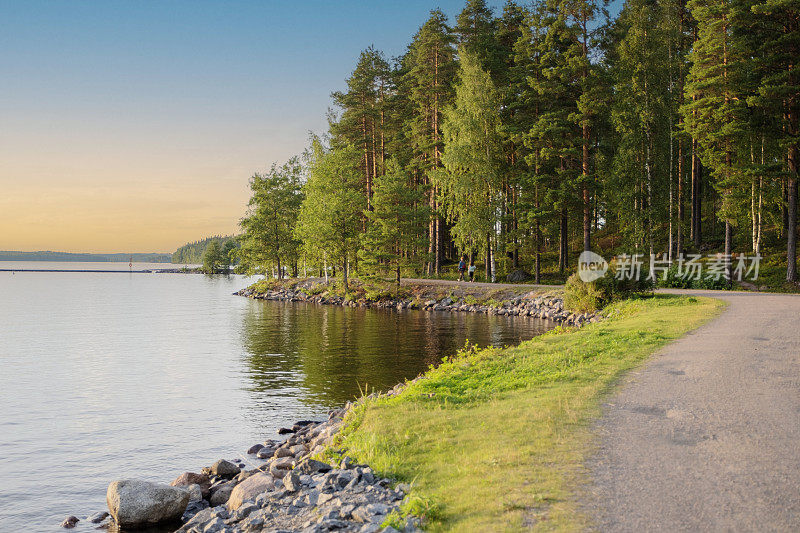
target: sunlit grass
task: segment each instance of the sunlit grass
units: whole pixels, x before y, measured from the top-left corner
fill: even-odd
[[[395,398],[368,401],[349,415],[349,427],[343,432],[338,448],[387,475],[413,484],[411,509],[427,513],[427,531],[577,530],[586,524],[573,498],[582,478],[582,465],[590,446],[589,422],[598,415],[600,401],[623,373],[640,363],[652,352],[716,315],[724,304],[712,299],[659,296],[651,299],[622,302],[607,308],[608,319],[576,331],[559,329],[510,349],[468,350],[439,366]]]

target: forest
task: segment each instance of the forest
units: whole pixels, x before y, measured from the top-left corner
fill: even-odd
[[[764,256],[782,287],[796,287],[796,267],[800,26],[800,3],[796,0],[627,0],[615,18],[609,17],[606,4],[595,0],[539,0],[528,6],[509,1],[496,13],[482,0],[469,0],[453,22],[439,10],[433,10],[400,57],[391,58],[369,46],[358,57],[342,91],[333,93],[328,132],[312,136],[304,153],[251,178],[252,197],[241,225],[239,267],[246,272],[286,276],[334,274],[368,276],[448,277],[461,257],[480,264],[481,279],[495,281],[521,271],[535,282],[562,282],[575,268],[579,252],[590,249],[607,257],[620,253],[653,255],[673,260],[687,253]]]
[[[236,238],[232,236],[211,236],[185,244],[172,253],[171,262],[179,264],[202,264],[209,248],[212,247],[212,255],[219,253],[218,250],[223,249],[231,250],[229,249],[235,245]]]

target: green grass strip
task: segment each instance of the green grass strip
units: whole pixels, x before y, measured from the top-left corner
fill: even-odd
[[[574,331],[560,328],[513,348],[476,350],[467,349],[428,372],[425,378],[409,386],[397,397],[368,400],[349,413],[346,426],[336,447],[381,473],[412,484],[412,492],[403,510],[425,516],[426,531],[461,531],[578,530],[587,525],[574,499],[584,477],[582,466],[591,448],[590,424],[599,414],[600,401],[611,391],[621,375],[642,362],[653,352],[717,315],[725,304],[713,299],[659,295],[654,298],[621,302],[606,308],[607,320]]]

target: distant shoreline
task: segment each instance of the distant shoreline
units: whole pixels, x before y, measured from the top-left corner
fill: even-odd
[[[50,273],[113,273],[170,274],[197,274],[202,273],[199,267],[193,268],[176,268],[131,270],[119,270],[75,269],[40,269],[18,268],[4,269],[0,267],[0,272],[27,272]]]

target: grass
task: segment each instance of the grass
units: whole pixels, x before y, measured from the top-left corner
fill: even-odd
[[[590,423],[598,414],[600,402],[623,373],[639,364],[654,351],[718,314],[724,304],[712,299],[660,295],[653,298],[620,302],[606,308],[607,320],[576,330],[559,328],[514,348],[477,350],[468,348],[426,373],[426,378],[410,384],[399,396],[363,401],[352,411],[336,445],[337,453],[344,453],[395,479],[411,483],[412,489],[404,510],[424,517],[427,531],[461,531],[578,530],[587,524],[574,499],[583,477],[582,465],[591,448]],[[402,518],[390,517],[397,524]]]

